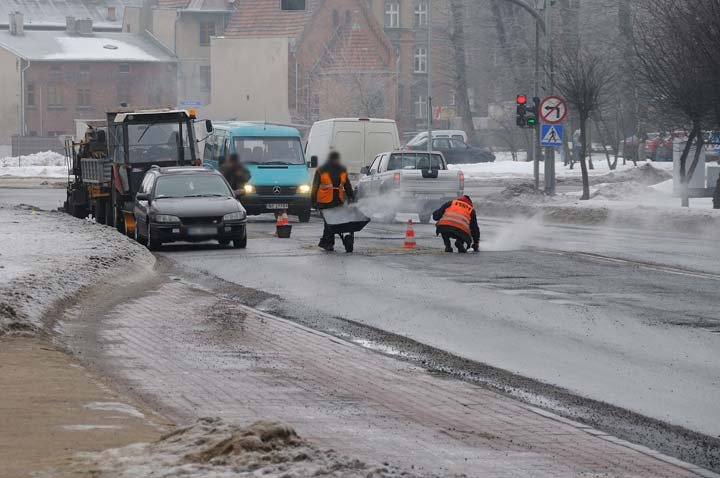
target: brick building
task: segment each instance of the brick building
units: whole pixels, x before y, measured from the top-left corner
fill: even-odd
[[[74,133],[74,119],[101,119],[106,111],[127,103],[129,107],[172,106],[176,105],[176,61],[174,56],[148,35],[117,32],[94,32],[91,19],[75,20],[69,17],[66,30],[35,30],[25,29],[21,18],[14,17],[14,25],[7,31],[0,31],[0,84],[5,92],[0,102],[7,117],[0,124],[3,144],[7,144],[9,136],[21,133],[30,136],[55,136]]]

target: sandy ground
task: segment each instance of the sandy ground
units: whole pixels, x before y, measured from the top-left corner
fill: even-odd
[[[116,394],[101,382],[98,377],[79,365],[67,355],[54,349],[47,341],[38,338],[18,337],[0,338],[0,428],[0,468],[3,478],[27,477],[31,473],[46,470],[39,476],[75,476],[63,472],[76,452],[101,450],[154,439],[160,436],[162,424],[159,418]]]

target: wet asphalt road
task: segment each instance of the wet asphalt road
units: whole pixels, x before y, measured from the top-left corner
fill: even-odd
[[[314,247],[322,225],[316,217],[309,225],[295,224],[292,240],[274,239],[271,219],[251,218],[249,249],[243,252],[210,245],[169,245],[160,254],[178,265],[208,273],[237,284],[282,296],[274,311],[327,329],[323,321],[344,319],[393,333],[459,356],[564,388],[571,392],[715,437],[720,436],[720,317],[717,298],[720,281],[720,255],[714,238],[591,227],[547,225],[525,221],[516,222],[482,218],[483,252],[465,256],[443,254],[432,225],[416,225],[419,251],[403,253],[404,224],[372,224],[358,236],[355,256],[322,253]],[[55,206],[65,192],[49,190],[0,190],[0,201]]]

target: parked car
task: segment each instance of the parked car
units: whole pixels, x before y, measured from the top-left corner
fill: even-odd
[[[358,177],[363,167],[368,166],[379,152],[400,149],[400,141],[396,121],[388,119],[362,118],[335,118],[314,123],[309,133],[306,154],[310,160],[313,168],[324,163],[331,151],[337,151],[341,154],[343,163],[347,168],[351,177]]]
[[[378,154],[371,165],[363,169],[363,174],[358,182],[358,198],[377,197],[382,199],[381,203],[386,209],[382,211],[382,216],[391,219],[398,213],[417,213],[423,223],[429,223],[433,211],[446,202],[462,195],[464,191],[464,174],[458,170],[449,170],[441,152],[396,151]]]
[[[467,143],[468,139],[466,132],[461,130],[432,130],[432,138],[452,138]],[[406,145],[411,146],[421,142],[426,139],[428,135],[427,131],[419,133],[412,138]]]
[[[222,245],[233,243],[234,248],[243,248],[247,246],[246,211],[234,195],[229,184],[219,172],[207,167],[172,167],[162,168],[154,166],[146,174],[136,196],[133,213],[136,221],[135,239],[146,244],[151,251],[158,248],[164,243],[180,241],[197,242],[216,239]]]
[[[446,160],[448,164],[469,164],[495,161],[495,155],[488,149],[471,146],[459,140],[451,138],[435,138],[433,141],[433,150],[441,152]],[[413,145],[408,147],[408,149],[422,151],[427,149],[427,140],[423,140]]]

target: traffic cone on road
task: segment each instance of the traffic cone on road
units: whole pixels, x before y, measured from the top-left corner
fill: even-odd
[[[414,230],[413,223],[412,219],[409,219],[407,225],[405,240],[404,247],[406,249],[416,249],[416,243]]]
[[[289,225],[289,218],[286,210],[280,214],[277,215],[276,226],[276,236],[280,238],[290,238],[292,226]]]

